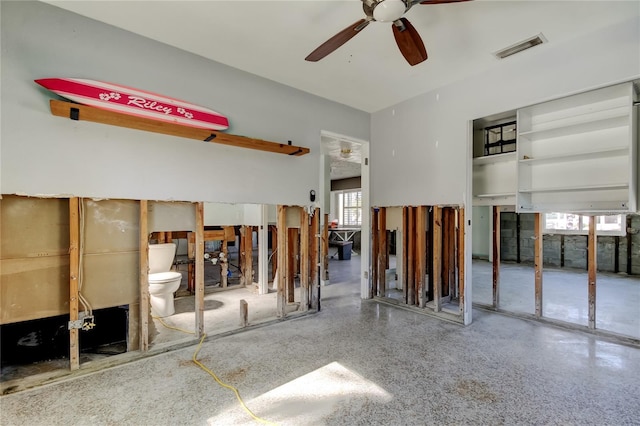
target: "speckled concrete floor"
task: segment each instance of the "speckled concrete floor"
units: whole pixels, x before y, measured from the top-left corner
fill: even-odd
[[[611,343],[598,337],[495,314],[474,311],[474,324],[464,327],[375,302],[360,300],[358,280],[323,287],[323,312],[204,343],[200,356],[201,361],[220,375],[221,379],[238,387],[247,405],[259,416],[283,425],[320,425],[531,424],[621,425],[640,423],[640,349]],[[238,405],[232,392],[218,386],[214,380],[190,361],[195,348],[186,348],[78,378],[0,398],[0,425],[159,425],[254,424]]]

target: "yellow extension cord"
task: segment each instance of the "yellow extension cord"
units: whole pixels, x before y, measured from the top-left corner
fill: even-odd
[[[256,421],[264,424],[273,425],[277,425],[277,424],[261,418],[255,415],[246,405],[240,395],[238,389],[221,381],[213,371],[197,360],[197,356],[207,335],[204,333],[193,355],[192,360],[196,365],[213,377],[218,384],[223,387],[233,391],[237,399],[244,410]],[[152,318],[158,320],[164,327],[189,334],[195,334],[195,332],[186,330],[168,325],[161,319],[163,318],[153,316]]]

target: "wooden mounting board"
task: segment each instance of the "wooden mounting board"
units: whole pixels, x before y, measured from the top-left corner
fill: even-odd
[[[51,113],[56,116],[111,125],[152,132],[233,146],[294,156],[301,156],[311,152],[308,148],[267,141],[210,130],[194,128],[172,123],[158,121],[100,109],[84,105],[52,99],[50,103]]]

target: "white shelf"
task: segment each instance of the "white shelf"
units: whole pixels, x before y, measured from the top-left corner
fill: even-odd
[[[572,161],[577,161],[595,159],[606,158],[620,156],[629,156],[629,147],[616,147],[614,148],[603,149],[576,153],[565,154],[550,156],[545,156],[533,158],[521,159],[518,162],[523,165],[543,164],[547,164]]]
[[[491,155],[473,158],[473,166],[481,166],[494,164],[504,162],[515,161],[517,157],[516,158],[517,153],[515,152],[511,152],[500,154]]]
[[[479,198],[500,198],[513,197],[516,195],[514,191],[513,193],[504,193],[484,194],[480,194],[474,195],[474,197]]]
[[[626,106],[624,114],[619,114],[608,117],[595,118],[591,121],[575,123],[567,125],[560,125],[543,129],[520,132],[518,137],[525,138],[531,141],[546,139],[557,138],[565,136],[610,129],[618,127],[628,126],[630,122],[629,108]]]
[[[607,210],[624,212],[637,210],[637,141],[633,136],[636,124],[636,115],[632,106],[635,95],[632,83],[624,83],[520,109],[517,113],[518,126],[517,195],[517,211],[586,211]]]
[[[620,183],[618,184],[592,185],[584,186],[553,187],[541,188],[520,189],[519,192],[528,194],[539,193],[564,192],[589,191],[612,190],[628,189],[629,183]]]

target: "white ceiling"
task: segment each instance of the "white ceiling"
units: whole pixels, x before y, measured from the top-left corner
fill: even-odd
[[[317,47],[338,32],[364,17],[361,0],[313,0],[153,1],[84,0],[80,1],[44,1],[60,7],[277,82],[368,112],[374,112],[433,89],[499,65],[492,53],[542,32],[548,43],[522,53],[532,55],[556,44],[640,14],[640,0],[610,1],[477,0],[468,2],[437,5],[416,5],[405,14],[423,38],[430,59],[413,67],[407,64],[395,44],[390,23],[374,22],[343,46],[319,62],[308,62],[303,59]],[[339,139],[323,140],[323,149],[331,158],[331,179],[360,176],[360,145]]]
[[[533,55],[558,43],[627,19],[640,13],[640,1],[571,1],[477,0],[469,2],[438,5],[416,5],[405,15],[422,36],[429,56],[428,60],[413,67],[407,64],[395,45],[390,23],[374,22],[343,46],[316,64],[303,60],[314,49],[336,33],[364,17],[361,0],[339,1],[315,1],[307,0],[285,1],[108,1],[86,0],[82,1],[46,1],[52,4],[237,68],[367,112],[373,112],[470,75],[500,65],[491,53],[542,32],[549,42],[520,54]]]

